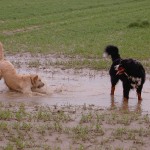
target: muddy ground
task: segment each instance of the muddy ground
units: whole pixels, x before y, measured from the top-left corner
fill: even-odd
[[[22,95],[22,94],[9,91],[1,79],[0,84],[0,149],[36,149],[73,150],[77,149],[81,150],[117,149],[117,150],[124,149],[140,149],[148,150],[150,145],[149,143],[150,137],[150,125],[149,116],[150,110],[149,106],[150,86],[150,76],[147,74],[147,79],[143,89],[143,101],[139,102],[138,103],[135,91],[131,91],[130,95],[130,99],[128,103],[122,101],[122,88],[121,83],[118,84],[114,98],[110,96],[110,85],[108,71],[100,71],[85,69],[76,70],[70,69],[64,69],[63,66],[56,67],[50,65],[49,61],[55,62],[60,61],[66,61],[72,58],[59,57],[52,55],[44,56],[39,54],[35,56],[27,53],[26,54],[10,55],[6,57],[16,66],[18,73],[36,73],[40,75],[46,84],[45,89],[48,94],[43,97]]]
[[[0,127],[0,149],[4,150],[5,149],[25,149],[50,150],[98,150],[102,149],[113,150],[121,150],[125,149],[140,150],[148,150],[150,145],[149,143],[150,137],[150,124],[149,115],[143,115],[139,112],[130,111],[126,111],[119,109],[115,107],[112,109],[104,109],[100,107],[92,105],[74,106],[76,105],[54,106],[43,106],[26,104],[26,105],[19,103],[0,103],[0,120],[1,118]]]

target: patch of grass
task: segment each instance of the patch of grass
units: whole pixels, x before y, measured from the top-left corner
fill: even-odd
[[[81,118],[80,123],[87,123],[92,121],[92,117],[93,118],[91,113],[85,115],[83,114]]]
[[[8,145],[3,149],[6,150],[14,150],[14,146],[13,145],[8,143]]]
[[[138,27],[142,28],[149,27],[150,26],[150,22],[147,20],[142,20],[144,21],[137,20],[137,21],[129,24],[128,27],[131,28]]]
[[[123,139],[123,135],[127,134],[127,132],[126,128],[118,128],[114,131],[113,136],[117,139]]]
[[[12,113],[8,110],[0,110],[0,120],[8,120],[12,117]]]
[[[7,131],[8,129],[7,123],[5,122],[0,122],[0,130],[4,130]]]
[[[103,136],[105,132],[103,131],[105,130],[103,130],[101,125],[97,123],[95,126],[94,133],[100,136]]]
[[[75,139],[81,139],[83,141],[88,140],[90,138],[89,135],[89,130],[88,126],[84,126],[78,125],[77,126],[73,128],[73,134]]]
[[[28,63],[29,67],[35,67],[36,68],[40,66],[42,64],[37,60],[35,61],[31,61]]]
[[[109,65],[110,67],[110,61],[107,61],[102,59],[98,60],[88,59],[84,59],[78,60],[72,59],[71,61],[71,59],[67,61],[60,61],[52,62],[50,61],[46,62],[45,67],[46,65],[46,68],[50,66],[55,66],[60,67],[64,69],[71,69],[69,68],[79,69],[86,68],[98,70],[100,69],[104,69],[108,68]]]

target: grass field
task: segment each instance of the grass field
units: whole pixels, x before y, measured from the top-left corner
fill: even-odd
[[[13,52],[25,52],[27,51],[35,53],[39,52],[44,53],[52,53],[63,54],[71,56],[75,56],[77,55],[86,58],[101,58],[104,47],[108,44],[116,44],[120,49],[122,57],[131,57],[142,60],[148,60],[150,57],[150,43],[149,45],[150,37],[150,1],[148,0],[114,0],[116,1],[108,0],[54,0],[32,0],[0,0],[0,41],[3,42],[8,53]],[[150,63],[147,63],[148,67]]]

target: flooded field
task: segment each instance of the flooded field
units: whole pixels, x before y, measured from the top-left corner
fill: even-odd
[[[150,130],[150,121],[149,117],[150,113],[150,75],[147,74],[147,78],[143,88],[142,96],[144,100],[138,102],[135,90],[131,90],[130,95],[129,103],[122,101],[122,82],[118,83],[114,97],[110,97],[110,78],[107,71],[98,71],[86,69],[77,70],[69,69],[62,69],[50,66],[44,66],[50,57],[39,59],[39,57],[32,57],[32,63],[30,61],[32,56],[24,55],[23,57],[13,56],[8,58],[16,67],[18,73],[27,74],[31,73],[40,75],[45,84],[43,88],[47,93],[45,96],[31,96],[9,91],[3,80],[0,80],[0,149],[4,150],[9,149],[37,149],[41,150],[52,149],[66,149],[75,150],[79,149],[94,150],[105,149],[112,150],[121,149],[142,150],[140,149],[149,150],[150,144],[149,145]],[[33,68],[31,64],[34,64]]]
[[[115,106],[123,109],[136,110],[141,111],[146,113],[150,113],[150,106],[149,108],[150,100],[150,84],[149,75],[147,75],[147,79],[144,85],[142,96],[144,100],[139,103],[138,102],[135,90],[130,90],[130,98],[128,103],[124,103],[122,100],[122,85],[120,81],[118,85],[117,84],[115,96],[113,97],[110,96],[110,81],[109,77],[108,72],[104,71],[93,71],[84,69],[82,70],[73,70],[49,69],[34,69],[25,68],[21,69],[17,69],[19,73],[36,73],[40,75],[45,81],[46,85],[44,89],[47,91],[48,95],[42,96],[30,96],[24,95],[20,93],[10,92],[7,88],[2,79],[0,82],[0,101],[4,102],[23,102],[36,104],[43,105],[85,105],[92,105],[99,106],[103,108],[115,107]]]

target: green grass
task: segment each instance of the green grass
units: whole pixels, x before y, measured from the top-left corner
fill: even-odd
[[[54,53],[74,56],[79,55],[86,58],[101,58],[103,50],[107,44],[113,44],[119,46],[122,57],[131,57],[142,60],[150,58],[150,48],[149,44],[150,38],[149,34],[150,32],[150,1],[148,0],[114,0],[116,1],[108,0],[54,0],[43,0],[45,1],[37,0],[30,1],[28,0],[0,0],[0,39],[4,44],[4,46],[8,53],[20,52],[24,52],[28,51],[34,53]]]

